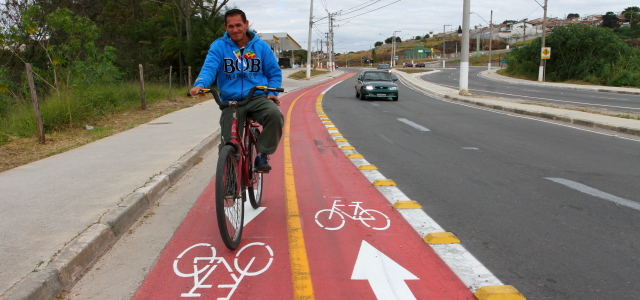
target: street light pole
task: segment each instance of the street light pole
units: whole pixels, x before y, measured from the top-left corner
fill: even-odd
[[[391,63],[391,67],[392,69],[395,64],[395,55],[396,49],[395,51],[396,45],[396,33],[402,31],[394,31],[393,33],[392,48]]]
[[[307,64],[306,76],[306,80],[310,80],[311,78],[311,44],[312,35],[313,17],[313,0],[311,0],[310,3],[310,15],[309,22],[308,43]]]
[[[443,41],[442,58],[442,66],[443,70],[445,67],[445,63],[446,43],[445,45],[446,39],[446,26],[453,26],[451,25],[443,25]]]
[[[468,88],[469,60],[469,35],[470,13],[470,0],[463,0],[463,6],[462,37],[461,54],[460,73],[459,84],[460,82],[459,91],[460,95],[469,95]]]
[[[545,0],[543,8],[544,12],[543,21],[542,44],[542,48],[546,47],[545,46],[546,38],[546,34],[547,14],[547,0]],[[541,58],[540,63],[538,79],[539,82],[543,82],[545,80],[544,76],[545,70],[544,63],[545,65],[545,60]]]

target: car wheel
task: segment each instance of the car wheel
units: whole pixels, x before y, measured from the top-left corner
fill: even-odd
[[[366,98],[365,94],[363,90],[361,90],[360,93],[360,100],[366,100]]]
[[[400,97],[396,96],[391,98],[393,99],[391,100],[395,101],[398,101],[398,98]]]

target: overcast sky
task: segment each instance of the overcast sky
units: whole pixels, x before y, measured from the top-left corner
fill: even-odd
[[[366,50],[373,46],[376,41],[382,41],[393,35],[393,31],[402,31],[396,34],[404,40],[418,35],[423,36],[431,31],[435,33],[443,32],[443,25],[451,25],[457,29],[462,23],[462,0],[446,1],[410,0],[313,0],[315,27],[313,31],[312,44],[315,50],[316,40],[324,39],[324,34],[328,31],[327,12],[333,13],[342,11],[347,13],[336,17],[335,25],[340,26],[334,30],[335,52]],[[262,32],[286,32],[305,49],[307,48],[310,0],[231,0],[227,6],[240,8],[246,13],[252,29]],[[490,21],[490,14],[493,9],[493,23],[500,23],[505,20],[514,20],[543,18],[543,10],[535,0],[471,0],[471,13],[470,26],[484,24]],[[630,6],[640,6],[640,1],[622,0],[548,0],[548,16],[564,18],[568,13],[577,13],[581,16],[605,13],[611,11],[618,13]],[[544,0],[538,0],[539,4],[544,4]]]

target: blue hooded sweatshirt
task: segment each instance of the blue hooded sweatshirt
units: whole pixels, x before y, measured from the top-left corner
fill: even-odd
[[[246,31],[250,41],[242,50],[230,39],[228,33],[214,41],[211,45],[200,73],[193,85],[208,88],[216,80],[222,101],[226,102],[235,100],[240,101],[245,99],[250,88],[258,86],[280,87],[282,82],[282,71],[274,54],[269,45],[263,41],[254,32]],[[273,95],[279,95],[276,92],[255,91],[254,97],[262,94]]]

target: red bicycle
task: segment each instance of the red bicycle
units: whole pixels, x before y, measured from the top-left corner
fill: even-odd
[[[237,108],[245,106],[251,101],[256,90],[281,92],[285,89],[262,86],[257,86],[250,89],[248,95],[243,101],[237,101],[221,102],[218,94],[209,89],[204,89],[199,92],[203,93],[210,92],[221,110],[228,107],[232,109],[231,138],[220,150],[217,164],[215,189],[217,222],[222,239],[226,247],[232,250],[237,248],[240,242],[243,230],[244,220],[244,203],[248,193],[251,206],[255,209],[260,207],[262,198],[263,178],[263,172],[254,171],[254,164],[257,151],[256,147],[258,138],[260,134],[260,124],[247,115],[243,129],[244,134],[240,135],[237,117]]]

